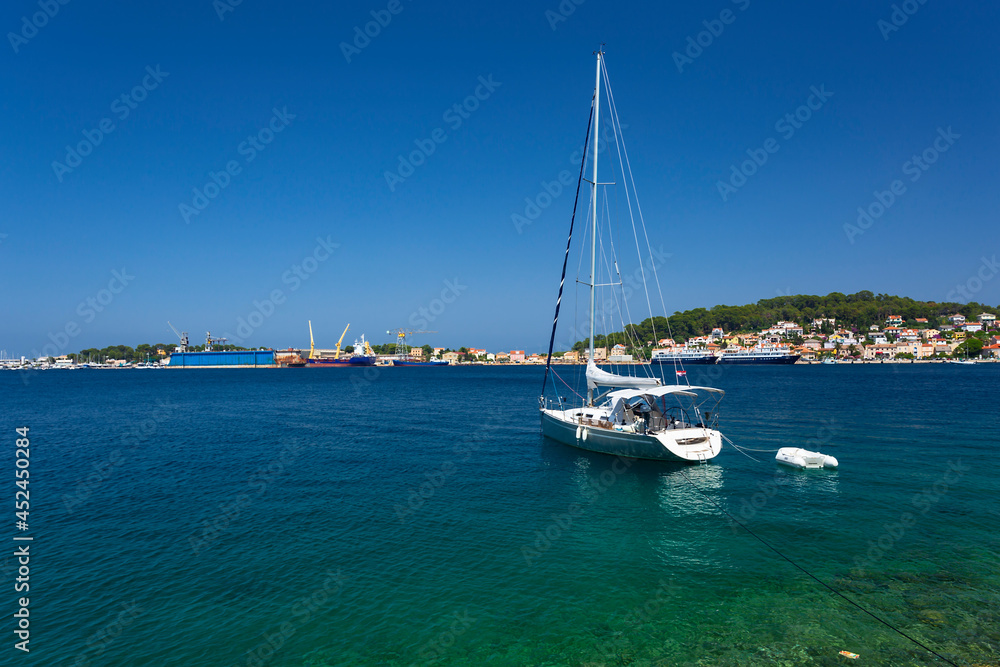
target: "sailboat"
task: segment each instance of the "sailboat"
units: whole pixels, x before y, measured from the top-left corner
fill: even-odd
[[[573,223],[572,218],[560,285],[539,406],[542,432],[547,437],[584,450],[633,458],[704,463],[720,454],[723,436],[718,429],[718,405],[725,393],[720,389],[686,384],[666,384],[658,377],[652,376],[649,363],[631,367],[647,371],[647,376],[617,374],[600,368],[595,363],[595,304],[597,287],[623,286],[617,260],[603,262],[610,273],[617,274],[617,282],[598,285],[598,185],[604,185],[598,179],[598,142],[602,81],[606,87],[612,125],[617,128],[614,100],[608,85],[603,51],[598,49],[596,82],[586,142],[590,144],[592,165],[590,221],[590,275],[588,281],[577,280],[589,287],[589,336],[586,372],[587,392],[582,404],[574,407],[564,397],[546,398],[547,381],[557,373],[551,363],[572,237]],[[630,179],[634,193],[634,180],[625,174],[626,157],[622,162],[622,176],[627,187]],[[588,153],[586,144],[579,177],[582,182]],[[686,379],[686,372],[677,364],[674,375]],[[638,236],[634,234],[638,251]]]

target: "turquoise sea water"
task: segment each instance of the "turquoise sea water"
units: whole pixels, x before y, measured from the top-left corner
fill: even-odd
[[[541,437],[537,412],[541,368],[500,368],[123,371],[46,371],[27,378],[1,372],[4,491],[13,501],[15,426],[31,427],[31,487],[31,653],[14,650],[13,548],[2,559],[5,619],[0,663],[34,665],[844,665],[922,665],[945,664],[826,590],[730,521],[720,506],[814,575],[959,665],[1000,663],[1000,478],[997,467],[999,366],[874,365],[691,368],[690,381],[723,387],[722,431],[739,444],[759,450],[798,445],[837,456],[839,471],[793,471],[777,467],[769,453],[753,453],[758,463],[727,447],[711,465],[697,466],[628,462],[577,450]],[[13,502],[8,502],[8,542],[15,533]],[[837,655],[842,649],[862,655],[855,663]],[[559,370],[572,383],[577,371]]]

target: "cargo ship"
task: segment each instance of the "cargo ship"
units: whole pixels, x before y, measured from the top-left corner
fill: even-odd
[[[363,367],[375,365],[376,356],[362,334],[360,341],[355,342],[355,350],[361,348],[362,353],[348,356],[341,356],[341,344],[351,324],[348,324],[338,341],[332,357],[325,357],[315,349],[311,320],[309,321],[310,341],[310,353],[306,361],[307,367],[321,368],[340,367]]]

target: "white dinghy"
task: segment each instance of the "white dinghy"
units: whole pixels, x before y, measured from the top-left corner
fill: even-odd
[[[798,448],[785,447],[778,450],[776,456],[776,461],[781,464],[801,469],[838,468],[838,462],[835,457]]]

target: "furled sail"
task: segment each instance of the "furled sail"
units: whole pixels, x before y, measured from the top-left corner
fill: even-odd
[[[654,387],[662,385],[660,379],[649,377],[641,377],[625,376],[616,374],[599,369],[591,359],[587,364],[586,375],[589,389],[593,390],[601,386],[611,387],[632,388]]]

